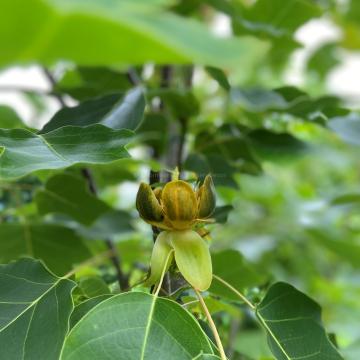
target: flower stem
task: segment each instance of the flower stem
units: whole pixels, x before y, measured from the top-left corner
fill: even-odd
[[[221,359],[223,360],[227,360],[227,359],[221,340],[215,324],[207,307],[205,302],[200,293],[200,292],[195,289],[194,290],[197,296],[205,314],[208,320],[209,324],[214,336],[220,355]]]
[[[166,272],[167,266],[168,268],[168,263],[174,251],[175,250],[171,250],[167,256],[166,262],[165,262],[160,279],[155,292],[154,293],[155,297],[157,297],[160,291],[163,281]]]
[[[219,281],[220,282],[232,291],[243,301],[253,310],[255,310],[255,305],[250,302],[247,298],[231,285],[219,276],[213,274],[213,278]]]

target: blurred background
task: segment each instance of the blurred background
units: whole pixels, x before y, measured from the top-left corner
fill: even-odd
[[[360,138],[360,2],[356,0],[328,0],[309,2],[277,1],[215,1],[173,1],[169,11],[203,22],[216,37],[248,36],[262,40],[270,47],[270,51],[255,61],[222,68],[220,76],[200,65],[193,66],[191,95],[196,103],[190,111],[184,158],[185,177],[193,180],[197,169],[205,169],[199,156],[202,142],[201,134],[211,128],[214,135],[229,131],[229,124],[241,132],[243,128],[252,129],[251,155],[228,155],[226,171],[213,170],[219,198],[218,205],[225,206],[223,223],[212,226],[212,248],[214,252],[229,248],[239,250],[267,283],[282,280],[289,282],[308,294],[323,306],[323,317],[327,330],[334,334],[347,359],[360,359],[360,158],[359,154]],[[36,64],[17,64],[3,67],[0,73],[0,113],[12,121],[25,123],[30,128],[40,129],[62,106],[56,94],[60,93],[67,106],[74,106],[88,97],[81,92],[81,85],[93,86],[96,97],[112,91],[111,79],[105,80],[106,67],[97,67],[99,78],[70,61],[59,61],[47,68]],[[114,207],[134,214],[134,202],[139,181],[147,181],[150,168],[171,169],[163,160],[166,154],[154,159],[148,145],[139,143],[129,149],[134,159],[121,164],[118,173],[111,166],[99,168],[97,179],[101,198]],[[131,238],[118,237],[118,247],[125,255],[124,262],[130,268],[134,261],[146,263],[151,250],[151,228],[139,222]],[[246,327],[235,340],[235,349],[257,358],[270,356],[259,330]],[[154,94],[160,66],[150,61],[136,69],[144,84],[149,88],[146,120],[161,96]],[[10,185],[4,182],[1,186],[3,198],[0,209],[5,214],[14,214],[14,209],[28,202],[12,188],[11,199],[4,200]],[[174,73],[170,87],[176,89],[181,88],[181,66]],[[164,142],[170,133],[160,130],[155,141]],[[125,72],[127,66],[108,66],[111,71]],[[169,102],[169,108],[179,106]],[[275,20],[272,11],[279,15]]]

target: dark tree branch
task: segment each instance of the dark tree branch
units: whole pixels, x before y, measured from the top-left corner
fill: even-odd
[[[182,165],[184,149],[188,127],[188,120],[185,118],[181,118],[180,120],[179,118],[180,127],[180,131],[178,145],[176,153],[176,162],[179,173],[181,179]]]

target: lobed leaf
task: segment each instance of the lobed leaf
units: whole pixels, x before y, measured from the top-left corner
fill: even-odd
[[[66,340],[60,358],[62,360],[79,360],[93,358],[99,359],[138,360],[163,360],[171,358],[173,360],[190,360],[197,359],[201,353],[213,354],[210,342],[194,318],[178,304],[170,300],[139,292],[120,294],[102,302],[85,315],[73,328]]]
[[[321,309],[319,305],[307,296],[296,289],[292,286],[286,283],[279,282],[271,286],[261,303],[257,305],[256,314],[267,333],[269,346],[276,359],[281,360],[312,359],[310,360],[341,360],[342,358],[327,336],[321,320]]]
[[[73,305],[71,294],[76,284],[69,280],[57,277],[49,272],[39,261],[31,259],[23,259],[6,265],[0,265],[0,359],[13,359],[34,360],[43,359],[46,353],[46,360],[58,360],[62,345],[69,328],[69,320]]]
[[[131,90],[125,94],[112,94],[92,99],[82,102],[78,105],[73,107],[65,107],[58,111],[43,128],[40,133],[45,133],[67,125],[78,126],[86,126],[100,123],[113,129],[125,129],[134,130],[138,127],[142,120],[145,107],[145,101],[143,89],[139,87]]]
[[[85,2],[80,0],[34,0],[30,3],[18,0],[9,2],[1,2],[0,11],[3,16],[0,33],[7,36],[0,36],[0,44],[2,49],[1,66],[17,62],[27,63],[36,61],[45,64],[50,64],[59,60],[66,60],[87,66],[142,64],[147,62],[166,63],[186,63],[193,62],[202,64],[243,66],[250,65],[265,53],[267,45],[257,39],[217,38],[200,23],[194,20],[183,18],[165,10],[158,2],[110,1],[103,2],[94,0]]]
[[[99,124],[85,127],[66,126],[42,135],[33,133],[24,129],[14,129],[12,130],[0,129],[0,180],[7,180],[20,177],[35,171],[45,169],[58,169],[68,167],[75,164],[82,163],[106,163],[130,156],[124,147],[130,140],[132,132],[124,129],[118,130],[113,130]]]
[[[37,258],[43,260],[48,267],[52,269],[55,273],[63,275],[67,271],[71,270],[73,265],[87,259],[91,256],[89,250],[84,244],[81,238],[79,238],[73,230],[59,225],[50,224],[2,223],[0,226],[0,262],[8,262],[23,256],[28,256]]]
[[[35,198],[39,212],[42,216],[49,213],[58,213],[65,214],[85,225],[89,225],[102,215],[111,209],[107,204],[90,193],[85,182],[82,178],[69,174],[64,173],[55,175],[49,179],[45,185],[45,189],[40,190],[36,193]]]

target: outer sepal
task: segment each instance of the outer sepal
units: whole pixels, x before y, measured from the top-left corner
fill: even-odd
[[[212,279],[212,263],[208,245],[199,234],[191,230],[184,231],[175,231],[167,232],[170,239],[170,245],[174,248],[175,259],[178,269],[187,281],[196,289],[200,291],[205,291],[210,287]]]
[[[149,185],[145,183],[141,183],[137,194],[136,201],[136,207],[140,215],[145,221],[150,222],[161,222],[164,216],[163,213],[162,208],[156,196],[153,191]]]
[[[198,203],[199,208],[198,217],[201,218],[206,218],[210,216],[214,211],[216,206],[216,199],[215,188],[212,179],[210,175],[207,175],[203,183],[200,187],[197,193]]]
[[[164,231],[159,234],[155,242],[152,253],[150,267],[150,274],[144,283],[144,286],[150,286],[158,282],[160,279],[166,265],[165,273],[171,265],[173,259],[173,255],[170,255],[169,261],[167,263],[168,257],[170,252],[172,252],[172,248],[169,243],[169,237],[168,232]]]

